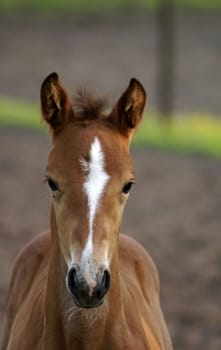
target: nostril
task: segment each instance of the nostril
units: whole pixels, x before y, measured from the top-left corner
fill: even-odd
[[[76,277],[77,271],[75,267],[73,267],[69,270],[68,275],[68,286],[73,293],[73,291],[76,285]]]
[[[106,291],[109,289],[110,285],[110,272],[107,270],[105,270],[103,276],[102,280],[102,284]]]
[[[103,296],[103,292],[101,288],[97,288],[94,294],[94,296],[98,299],[99,299]]]

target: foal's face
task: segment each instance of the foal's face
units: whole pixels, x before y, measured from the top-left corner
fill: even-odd
[[[66,284],[76,304],[81,307],[95,307],[101,304],[110,286],[112,265],[116,256],[119,230],[124,207],[135,178],[131,157],[128,150],[132,132],[141,118],[145,101],[145,94],[141,84],[134,80],[130,85],[110,115],[105,118],[90,116],[86,118],[83,113],[80,119],[76,117],[69,103],[68,97],[58,81],[57,77],[54,73],[46,79],[42,86],[42,105],[43,115],[52,128],[53,147],[48,160],[47,177],[52,199],[52,212],[54,223],[53,229],[57,231],[61,251],[67,266]],[[138,112],[135,108],[135,102],[140,98],[142,102]],[[120,119],[119,112],[124,107],[124,122]],[[127,114],[132,105],[137,114],[136,119],[134,113]],[[46,95],[50,90],[50,99],[54,98],[52,104]],[[130,101],[129,108],[125,105],[128,97]],[[139,96],[133,101],[132,96]]]
[[[89,292],[93,292],[94,287],[103,280],[104,288],[100,293],[106,292],[109,286],[112,257],[117,245],[118,234],[123,210],[131,187],[135,180],[131,158],[128,151],[128,144],[118,135],[106,128],[102,129],[69,125],[59,134],[49,157],[47,172],[60,243],[61,249],[69,271],[67,283],[72,291],[74,283],[74,279],[77,273],[86,280],[89,287]]]

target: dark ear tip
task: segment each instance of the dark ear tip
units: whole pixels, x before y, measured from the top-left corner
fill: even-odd
[[[133,78],[130,79],[130,85],[133,84],[140,84],[140,83],[137,79],[133,77]]]
[[[131,78],[129,85],[129,88],[142,90],[144,93],[145,95],[145,90],[143,86],[139,80],[135,78]]]
[[[46,84],[54,82],[58,82],[59,78],[58,74],[56,72],[52,72],[52,73],[48,75],[45,79],[42,84],[42,86]]]

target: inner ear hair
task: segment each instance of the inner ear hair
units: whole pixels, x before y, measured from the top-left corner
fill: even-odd
[[[136,129],[139,124],[141,120],[145,105],[146,99],[146,93],[144,88],[140,82],[136,78],[132,78],[127,89],[125,91],[121,96],[111,113],[110,118],[111,122],[115,124],[121,132],[127,136],[135,129]]]
[[[41,88],[41,105],[43,117],[46,122],[54,129],[62,126],[66,119],[67,114],[70,110],[70,104],[68,96],[65,90],[59,81],[58,73],[51,73],[43,82]]]

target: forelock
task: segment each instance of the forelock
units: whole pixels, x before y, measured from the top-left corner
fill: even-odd
[[[82,89],[78,89],[74,97],[73,98],[73,107],[76,118],[83,122],[84,121],[88,121],[97,119],[101,118],[105,118],[105,110],[107,107],[107,100],[104,98],[99,98],[95,97],[92,93],[86,90],[81,88]]]

